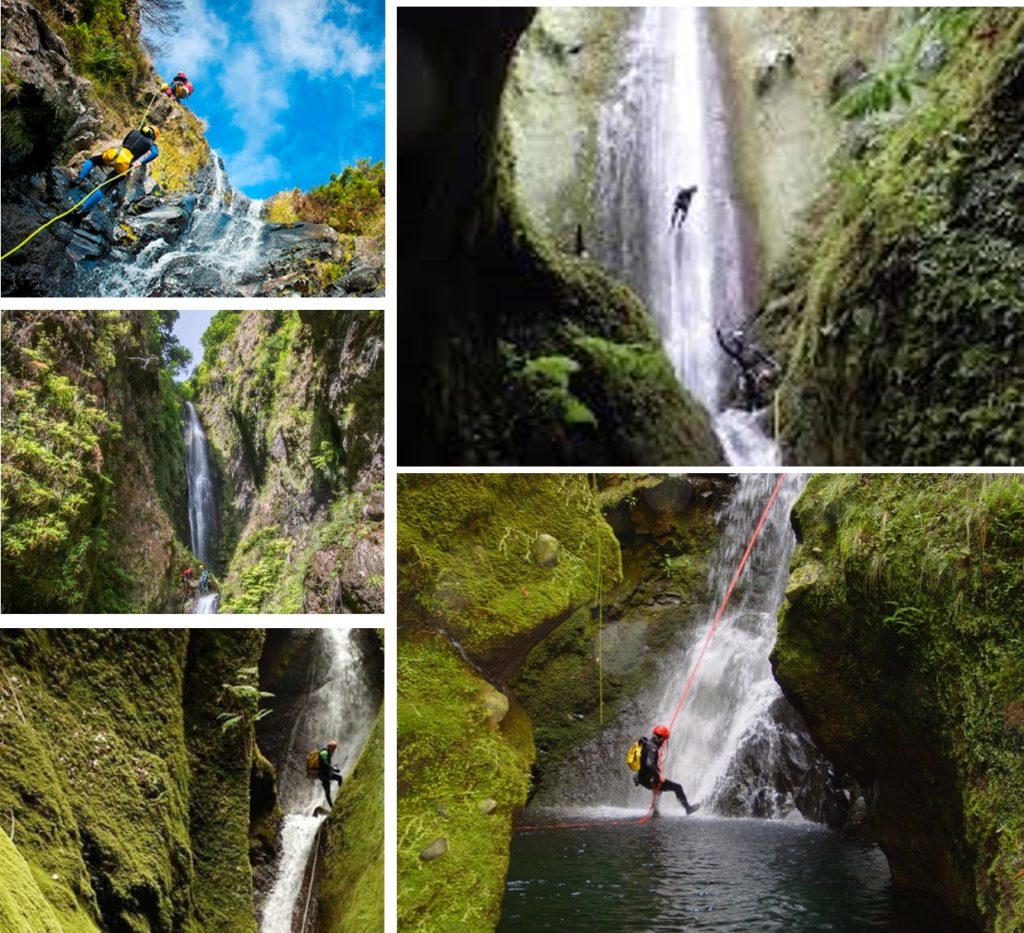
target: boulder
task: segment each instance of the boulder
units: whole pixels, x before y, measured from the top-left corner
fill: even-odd
[[[540,534],[535,539],[532,546],[533,559],[538,566],[545,567],[552,567],[558,563],[559,541],[554,537],[547,534]]]
[[[420,853],[420,859],[425,862],[433,861],[445,855],[448,851],[448,847],[447,840],[442,837],[437,839],[427,847]]]

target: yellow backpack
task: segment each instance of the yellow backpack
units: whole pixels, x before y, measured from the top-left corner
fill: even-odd
[[[628,749],[626,758],[626,762],[631,771],[638,773],[641,767],[643,752],[643,743],[639,740]]]
[[[306,769],[307,777],[312,778],[317,778],[319,770],[319,761],[320,749],[313,749],[308,753],[306,765]]]

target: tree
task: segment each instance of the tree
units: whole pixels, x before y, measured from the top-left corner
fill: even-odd
[[[157,311],[157,334],[161,354],[172,375],[176,375],[191,364],[193,357],[191,352],[181,344],[174,332],[174,326],[181,314],[177,311]]]

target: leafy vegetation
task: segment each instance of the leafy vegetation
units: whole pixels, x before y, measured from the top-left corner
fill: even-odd
[[[122,522],[136,522],[141,514],[155,515],[166,527],[184,481],[178,400],[165,359],[181,362],[181,350],[171,336],[168,312],[98,312],[10,312],[2,319],[4,432],[2,436],[4,609],[26,611],[127,610],[159,604],[174,583],[152,575],[152,569],[121,535]],[[140,477],[148,478],[158,500],[137,500],[146,493]]]
[[[282,192],[267,200],[264,218],[273,223],[293,223],[297,221],[328,224],[342,234],[369,236],[381,236],[384,232],[385,171],[383,162],[372,163],[367,159],[359,159],[355,166],[348,166],[339,174],[333,173],[328,183],[313,188],[305,194],[298,189]]]
[[[759,321],[780,355],[789,357],[780,391],[783,436],[792,459],[802,463],[1005,464],[1019,463],[1024,446],[1024,374],[1019,337],[1024,323],[1024,215],[1010,207],[1019,184],[1019,152],[1024,136],[1024,58],[1020,53],[1024,16],[1018,9],[933,10],[920,24],[921,34],[948,51],[937,72],[912,93],[909,103],[862,127],[865,144],[836,164],[834,192],[789,265],[772,284],[771,295],[786,299],[768,303]],[[894,93],[865,86],[856,94],[878,99],[877,104],[853,99],[851,113],[887,107]],[[903,60],[892,66],[902,73],[912,66]],[[876,79],[899,86],[902,76]]]

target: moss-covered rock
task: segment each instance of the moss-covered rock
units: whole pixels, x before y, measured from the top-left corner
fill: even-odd
[[[0,893],[0,926],[9,933],[66,933],[71,929],[71,925],[63,925],[35,882],[29,866],[4,831],[0,836],[0,872],[4,879],[4,886]],[[87,921],[75,928],[92,932],[98,929],[91,922]]]
[[[1019,338],[1024,320],[1024,228],[1020,166],[1024,137],[1024,16],[1017,9],[931,10],[919,24],[920,38],[940,42],[949,52],[935,75],[920,76],[912,50],[864,81],[857,103],[863,109],[879,99],[893,105],[886,117],[864,122],[860,144],[835,165],[831,189],[785,267],[777,271],[758,321],[786,366],[780,390],[782,436],[793,462],[932,465],[978,463],[997,466],[1019,463],[1024,449],[1024,357]]]
[[[499,725],[489,722],[489,712],[481,697],[487,683],[466,664],[456,649],[444,636],[421,633],[402,636],[399,657],[398,701],[399,769],[399,826],[398,830],[399,924],[403,930],[493,929],[499,916],[509,855],[513,814],[525,803],[534,754],[528,715],[515,705]],[[496,808],[485,814],[476,804],[485,797],[496,801]]]
[[[189,557],[177,535],[174,516],[182,508],[185,485],[179,399],[161,355],[158,313],[151,311],[104,311],[84,312],[24,311],[5,314],[2,327],[3,365],[3,607],[5,611],[162,611],[174,605],[179,569]]]
[[[793,559],[793,586],[781,616],[772,667],[786,695],[804,716],[819,747],[828,758],[872,792],[871,828],[887,855],[897,885],[931,894],[962,920],[1001,933],[1019,929],[1024,917],[1024,722],[1021,711],[1024,670],[1020,609],[1024,602],[1024,480],[1017,475],[823,476],[813,478],[792,513],[800,541]]]
[[[206,427],[213,460],[221,479],[219,564],[225,568],[221,612],[382,611],[383,598],[383,315],[378,312],[270,312],[220,312],[204,339],[206,354],[194,378],[195,404]]]
[[[252,752],[251,734],[223,735],[216,715],[221,711],[221,686],[238,668],[254,663],[263,636],[249,631],[194,633],[160,630],[112,631],[84,630],[12,631],[0,636],[0,738],[6,751],[0,766],[0,807],[14,822],[14,843],[41,894],[64,930],[195,931],[208,928],[214,916],[218,927],[248,933],[254,930],[247,840],[249,756]]]
[[[318,893],[317,930],[321,933],[372,933],[384,930],[384,895],[385,887],[384,828],[385,761],[384,712],[382,708],[355,768],[339,793],[327,827],[324,866]]]
[[[595,597],[599,577],[613,587],[621,576],[618,546],[598,510],[592,489],[582,475],[406,475],[399,479],[400,634],[398,683],[399,795],[399,923],[407,930],[490,929],[498,920],[514,814],[526,801],[534,752],[529,716],[512,696],[497,697],[531,647]],[[534,559],[533,544],[542,533],[559,540],[558,562],[543,567]]]
[[[608,587],[621,579],[619,551],[613,534],[600,517],[593,495],[583,475],[403,475],[400,480],[399,559],[403,568],[400,590],[403,621],[445,632],[492,681],[503,685],[534,644],[567,619],[578,606],[596,599],[599,573]],[[550,534],[560,541],[559,562],[543,567],[533,559],[533,544],[541,534]]]

